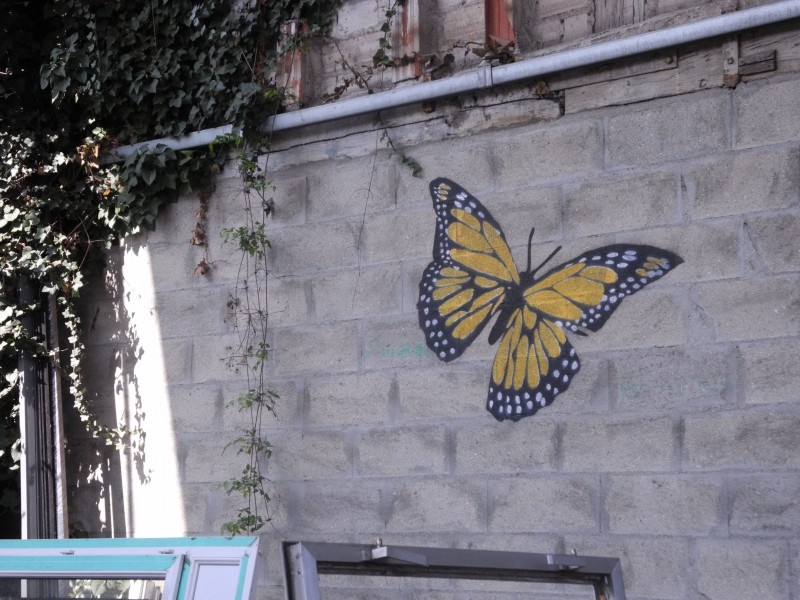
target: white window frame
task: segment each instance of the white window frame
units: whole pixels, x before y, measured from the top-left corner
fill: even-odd
[[[248,600],[254,596],[254,575],[258,558],[258,537],[203,537],[199,538],[160,538],[37,540],[0,540],[0,578],[43,579],[151,579],[164,581],[163,600]]]

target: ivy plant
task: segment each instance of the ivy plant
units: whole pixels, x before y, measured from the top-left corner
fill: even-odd
[[[100,425],[86,401],[81,370],[83,348],[81,324],[74,307],[92,251],[154,224],[159,209],[182,194],[209,192],[213,175],[227,152],[223,146],[180,153],[163,146],[144,147],[119,164],[101,164],[111,146],[139,142],[231,123],[244,131],[256,131],[263,118],[279,109],[281,94],[270,73],[283,21],[309,18],[311,34],[324,30],[337,9],[338,0],[289,0],[232,2],[228,0],[153,0],[144,4],[117,0],[8,0],[0,4],[0,365],[2,372],[0,399],[16,396],[15,358],[23,351],[45,356],[57,350],[69,357],[62,362],[75,405],[92,432],[118,444],[124,432]],[[64,349],[48,349],[40,337],[23,326],[25,315],[42,307],[20,303],[14,290],[21,279],[54,296],[67,333]],[[13,456],[14,442],[1,438],[0,457]]]

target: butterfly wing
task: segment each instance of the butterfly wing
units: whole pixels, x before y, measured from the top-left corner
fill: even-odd
[[[552,320],[558,325],[579,333],[585,330],[598,331],[621,303],[623,299],[662,277],[683,262],[682,258],[667,250],[645,245],[618,244],[603,247],[586,252],[567,263],[551,270],[523,291],[527,305],[537,312]]]
[[[508,419],[516,420],[534,414],[539,408],[550,405],[558,394],[566,390],[580,366],[578,357],[565,335],[564,328],[580,333],[586,329],[598,331],[624,298],[658,279],[683,262],[680,257],[666,250],[644,245],[611,245],[587,252],[567,263],[553,269],[523,289],[524,305],[515,309],[505,321],[492,371],[486,408],[499,420]]]
[[[520,278],[507,243],[498,223],[478,200],[452,181],[440,178],[431,181],[430,190],[437,218],[432,261],[425,270],[419,288],[418,310],[420,327],[424,330],[427,345],[442,361],[450,361],[461,355],[482,330],[506,298],[510,288],[519,285]]]
[[[510,419],[515,421],[534,414],[539,409],[552,403],[556,396],[567,389],[572,379],[580,367],[579,359],[561,327],[552,321],[537,314],[527,307],[516,309],[509,319],[507,327],[501,336],[493,364],[486,407],[489,412],[499,420]]]

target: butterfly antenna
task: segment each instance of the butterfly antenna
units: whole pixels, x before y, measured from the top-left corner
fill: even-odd
[[[530,233],[529,232],[528,246],[527,267],[526,271],[530,273],[532,261],[532,239],[535,231],[535,227],[532,227]]]
[[[561,250],[562,246],[558,246],[557,248],[553,250],[547,258],[538,266],[534,270],[530,272],[530,275],[534,275],[537,272],[557,254]],[[530,253],[530,247],[529,250]]]

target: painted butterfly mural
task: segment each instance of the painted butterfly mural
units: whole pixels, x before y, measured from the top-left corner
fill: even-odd
[[[486,408],[496,419],[517,421],[552,403],[557,395],[565,391],[580,368],[580,361],[564,331],[569,330],[580,335],[599,330],[625,298],[658,279],[684,261],[675,253],[648,245],[614,244],[589,251],[536,277],[537,272],[561,249],[559,245],[539,267],[531,268],[532,228],[528,242],[528,266],[523,273],[518,272],[509,247],[498,223],[480,202],[457,184],[447,179],[437,178],[429,184],[437,219],[432,261],[424,271],[419,288],[418,315],[427,345],[442,361],[448,362],[460,356],[481,332],[494,315],[498,315],[488,337],[489,344],[499,343],[492,366]]]

